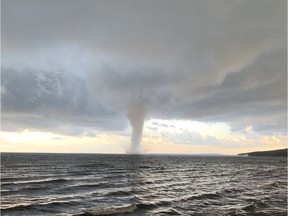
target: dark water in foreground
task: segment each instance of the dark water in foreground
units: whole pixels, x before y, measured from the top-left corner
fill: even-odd
[[[1,160],[1,211],[2,215],[112,215],[170,215],[229,215],[287,215],[287,163],[286,158],[239,157],[206,157],[184,156],[156,156],[76,154],[15,154],[1,153]]]

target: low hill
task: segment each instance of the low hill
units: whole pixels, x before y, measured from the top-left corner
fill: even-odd
[[[269,151],[260,151],[245,153],[238,154],[238,155],[247,156],[245,155],[250,156],[263,156],[280,157],[287,157],[287,148],[285,149],[281,149]]]

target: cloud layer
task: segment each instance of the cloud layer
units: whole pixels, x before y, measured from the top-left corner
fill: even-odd
[[[96,130],[113,131],[124,131],[128,124],[126,115],[140,96],[148,101],[148,117],[162,119],[182,119],[215,122],[225,122],[231,125],[233,130],[243,130],[251,124],[254,130],[262,134],[286,133],[287,123],[287,83],[286,62],[287,58],[286,27],[286,0],[227,1],[223,0],[181,1],[125,1],[65,0],[57,1],[35,0],[2,0],[2,68],[1,87],[2,109],[2,129],[11,131],[29,129],[51,131],[64,134],[93,136]]]

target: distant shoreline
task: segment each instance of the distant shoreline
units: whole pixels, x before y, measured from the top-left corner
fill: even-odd
[[[287,150],[288,150],[286,147],[285,149],[281,149],[268,151],[258,151],[246,153],[241,153],[237,155],[241,156],[258,156],[275,157],[287,157]]]

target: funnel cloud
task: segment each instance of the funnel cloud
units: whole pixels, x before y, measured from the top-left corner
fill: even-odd
[[[147,104],[145,100],[140,98],[136,101],[136,103],[132,105],[127,115],[131,126],[132,128],[131,143],[130,150],[127,152],[133,154],[137,154],[141,152],[140,146],[142,138],[143,133],[143,129],[145,118],[147,114]]]

